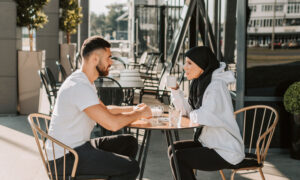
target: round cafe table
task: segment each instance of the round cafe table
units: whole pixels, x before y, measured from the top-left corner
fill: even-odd
[[[148,150],[150,143],[151,131],[154,130],[161,130],[165,132],[167,144],[169,148],[170,145],[173,154],[175,154],[175,152],[173,140],[172,135],[172,131],[174,131],[175,136],[176,140],[179,140],[178,131],[184,129],[186,129],[197,128],[201,126],[198,124],[192,123],[188,117],[182,117],[181,122],[178,126],[169,126],[169,122],[167,121],[168,115],[169,114],[164,114],[163,117],[157,119],[162,119],[157,121],[156,122],[155,118],[149,119],[144,119],[136,121],[128,125],[129,128],[143,129],[146,131],[145,132],[140,150],[139,149],[138,162],[140,164],[141,168],[139,179],[142,180],[146,162]],[[180,173],[178,168],[178,164],[176,156],[172,156],[174,157],[174,162],[176,173],[177,179],[181,180],[180,176]],[[142,158],[143,155],[143,160]]]

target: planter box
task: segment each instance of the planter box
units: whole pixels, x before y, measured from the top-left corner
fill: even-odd
[[[24,114],[37,113],[38,111],[39,105],[39,101],[41,82],[37,72],[40,69],[45,66],[45,52],[44,50],[42,51],[18,51],[18,98],[19,112],[20,114]]]
[[[76,49],[76,44],[74,43],[70,44],[60,44],[60,62],[65,69],[68,76],[69,75],[72,73],[70,64],[68,59],[67,56],[69,54],[73,67],[75,67],[75,63]]]

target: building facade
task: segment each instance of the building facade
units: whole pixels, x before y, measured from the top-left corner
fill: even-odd
[[[251,10],[250,20],[249,21],[247,30],[248,32],[248,46],[268,47],[272,40],[272,33],[276,34],[275,35],[275,42],[280,42],[286,45],[291,42],[295,42],[300,39],[300,0],[249,0],[249,7]],[[273,21],[274,23],[274,29],[273,26]]]

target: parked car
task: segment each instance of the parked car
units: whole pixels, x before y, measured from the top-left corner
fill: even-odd
[[[277,48],[281,48],[281,42],[277,41],[276,40],[273,44],[275,50]],[[271,48],[272,43],[269,43],[269,48]]]
[[[300,40],[295,40],[297,41],[290,41],[288,44],[288,48],[299,48],[300,46]]]

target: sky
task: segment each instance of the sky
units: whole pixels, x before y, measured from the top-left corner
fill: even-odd
[[[91,12],[95,12],[97,14],[105,13],[106,14],[108,13],[108,9],[105,6],[116,3],[125,3],[128,1],[126,0],[90,0],[90,10]]]

